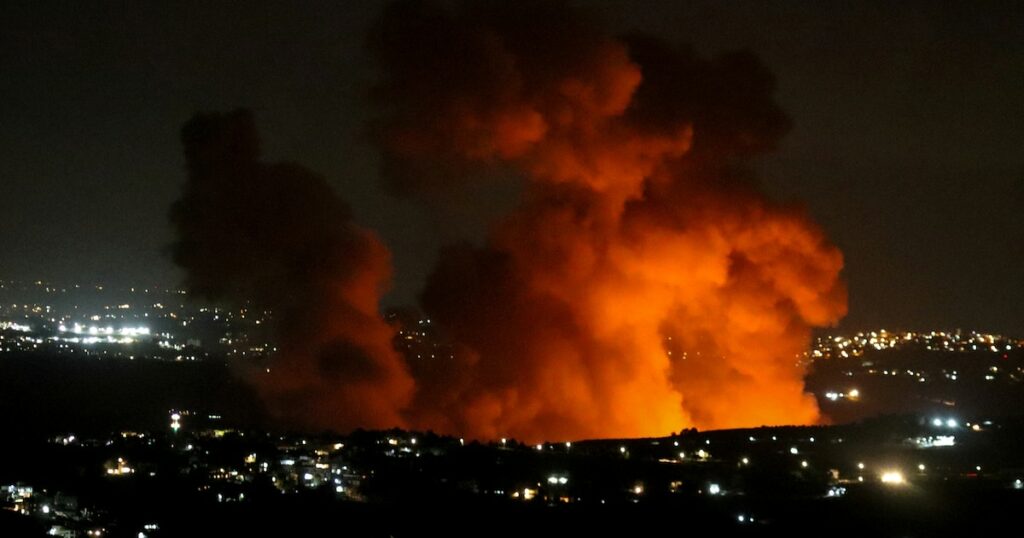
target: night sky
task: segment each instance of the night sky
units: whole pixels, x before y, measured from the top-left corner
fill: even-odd
[[[362,136],[369,113],[365,93],[375,75],[362,43],[384,2],[225,3],[175,2],[159,7],[119,3],[7,2],[0,18],[0,278],[174,286],[180,278],[167,253],[172,238],[166,212],[185,181],[179,129],[196,112],[248,107],[255,111],[269,160],[294,160],[327,176],[364,226],[378,230],[392,250],[397,274],[389,303],[413,302],[442,244],[461,238],[480,238],[487,215],[508,204],[510,193],[499,188],[468,194],[463,203],[432,206],[394,198],[380,185],[376,151]],[[850,313],[840,326],[851,328],[972,328],[1024,335],[1024,289],[1020,264],[1024,256],[1024,28],[1024,4],[1013,2],[651,2],[601,1],[593,4],[610,26],[622,31],[640,30],[677,43],[690,43],[705,56],[743,47],[754,51],[777,76],[777,98],[795,125],[778,152],[758,162],[764,189],[775,199],[802,202],[846,255]]]

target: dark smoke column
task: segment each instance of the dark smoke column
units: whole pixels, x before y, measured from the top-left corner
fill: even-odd
[[[258,136],[251,113],[241,110],[225,114],[198,115],[185,125],[182,132],[188,175],[181,198],[174,204],[169,216],[178,236],[173,246],[174,261],[186,271],[186,286],[193,294],[216,302],[271,310],[279,352],[267,372],[249,374],[275,415],[291,427],[341,428],[403,426],[400,411],[409,403],[414,383],[391,345],[393,331],[378,314],[378,302],[390,279],[390,252],[374,234],[353,224],[348,208],[322,178],[296,164],[261,162]]]

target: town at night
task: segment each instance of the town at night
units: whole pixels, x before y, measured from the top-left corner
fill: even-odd
[[[1016,524],[1014,507],[1024,496],[1024,418],[1015,412],[1024,404],[1024,340],[969,331],[890,332],[885,330],[818,337],[807,353],[792,359],[810,363],[806,383],[830,425],[798,425],[702,431],[687,427],[655,437],[614,439],[479,439],[397,428],[343,432],[292,428],[271,422],[256,395],[234,379],[228,367],[239,360],[258,368],[269,361],[274,348],[256,336],[270,315],[190,304],[187,292],[4,281],[0,339],[8,445],[0,469],[3,507],[21,518],[4,520],[19,532],[67,536],[168,536],[205,534],[321,533],[336,530],[376,536],[418,535],[427,531],[477,535],[476,527],[459,528],[450,522],[469,509],[503,523],[482,533],[653,532],[683,517],[691,528],[716,529],[725,534],[760,535],[844,526],[836,532],[971,533]],[[441,339],[429,319],[390,312],[384,318],[396,326],[394,344],[408,362],[439,363],[454,360],[452,346]],[[413,518],[388,518],[389,513],[416,514]]]
[[[122,537],[235,536],[966,536],[1016,533],[1024,500],[1024,151],[1024,7],[1014,1],[807,3],[782,1],[395,0],[160,4],[66,3],[43,0],[7,5],[0,30],[0,536]]]

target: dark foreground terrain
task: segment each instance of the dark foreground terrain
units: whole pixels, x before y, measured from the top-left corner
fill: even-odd
[[[65,358],[25,355],[0,359],[0,426],[4,432],[0,465],[0,536],[412,536],[654,536],[659,535],[912,536],[1016,535],[1024,502],[1024,420],[1010,407],[987,413],[940,404],[918,413],[895,414],[834,426],[761,428],[707,432],[686,429],[665,438],[531,443],[508,439],[482,443],[423,432],[287,432],[272,428],[254,395],[226,366],[212,361],[191,363]],[[877,393],[866,376],[861,381],[865,395]]]

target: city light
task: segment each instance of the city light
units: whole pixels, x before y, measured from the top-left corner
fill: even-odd
[[[116,463],[108,464],[106,468],[106,474],[113,476],[121,476],[133,474],[134,470],[124,459],[119,457],[116,461]]]
[[[837,486],[835,487],[831,487],[826,493],[826,497],[833,498],[842,496],[846,494],[846,488]]]
[[[506,424],[495,430],[524,437],[496,439],[491,432],[480,441],[399,429],[365,430],[359,435],[263,432],[256,429],[238,429],[233,411],[202,407],[181,396],[159,404],[152,416],[170,418],[150,431],[125,425],[103,435],[80,430],[77,437],[62,429],[47,433],[48,450],[66,451],[74,462],[78,451],[101,454],[78,470],[79,476],[100,475],[110,488],[117,482],[131,490],[159,475],[157,485],[187,478],[189,491],[204,505],[214,499],[229,503],[257,497],[258,487],[272,487],[282,495],[335,490],[334,501],[365,501],[383,477],[415,483],[419,478],[397,476],[394,469],[422,469],[426,475],[471,494],[511,503],[511,498],[557,503],[661,503],[670,492],[682,500],[693,494],[726,495],[715,517],[732,514],[740,524],[754,521],[743,504],[761,493],[751,488],[750,461],[759,459],[758,477],[786,477],[779,484],[799,483],[804,498],[841,497],[851,488],[859,499],[886,488],[857,486],[864,480],[926,493],[932,487],[997,490],[1008,496],[1024,489],[1018,463],[973,448],[990,443],[994,446],[1020,431],[1013,421],[984,421],[988,409],[972,409],[963,396],[940,394],[947,382],[936,384],[931,411],[907,421],[870,420],[852,427],[844,423],[803,428],[771,427],[735,430],[728,434],[688,431],[656,437],[533,444],[539,439],[585,438],[572,428],[538,437]],[[199,325],[184,307],[174,308],[179,317],[172,326],[167,319],[154,319],[151,330],[125,314],[134,314],[135,300],[131,312],[116,312],[117,318],[90,312],[71,315],[41,314],[30,322],[4,322],[0,350],[17,341],[23,350],[37,344],[60,350],[93,346],[86,357],[146,357],[148,352],[124,351],[126,342],[159,353],[169,349],[198,348],[196,335],[178,327]],[[870,412],[891,398],[864,375],[901,376],[899,381],[947,380],[966,379],[956,390],[993,390],[1000,382],[1012,387],[1024,386],[1019,353],[974,366],[929,365],[926,361],[902,364],[869,350],[866,358],[850,361],[835,379],[814,390],[825,411]],[[76,509],[73,493],[42,489],[40,481],[33,498],[30,486],[16,484],[0,486],[0,503],[60,533],[68,533],[66,521],[76,521],[73,533],[94,535],[111,531],[132,536],[141,527],[110,523],[104,507],[92,514],[91,499]],[[233,327],[222,349],[274,349],[264,342],[245,342],[244,332]],[[451,464],[463,456],[503,469],[489,477],[486,464],[473,468],[481,477],[470,477]],[[858,409],[850,403],[862,397],[857,382],[873,402],[871,409]],[[710,459],[708,435],[713,436],[718,460],[697,464]],[[616,467],[611,473],[586,463],[597,461]],[[768,528],[774,518],[759,511],[758,520]],[[871,473],[857,456],[872,457]],[[780,488],[769,492],[784,498],[792,492]],[[955,446],[958,440],[963,447],[922,452],[917,450]],[[809,457],[815,457],[816,471],[809,471]],[[426,339],[419,342],[432,349],[438,345]],[[997,382],[981,384],[984,373]],[[978,353],[996,348],[979,344]],[[264,372],[263,363],[254,363],[255,371]],[[570,468],[575,487],[567,487]],[[177,435],[166,436],[167,423]],[[156,535],[148,527],[138,534]],[[30,402],[12,414],[31,408]],[[850,460],[860,472],[851,473]],[[54,468],[45,461],[40,469]],[[182,429],[186,417],[191,428]],[[809,453],[799,446],[809,443]]]
[[[879,351],[900,349],[906,347],[912,347],[928,351],[963,352],[984,350],[993,354],[1021,347],[1021,341],[999,335],[975,332],[947,332],[939,331],[894,333],[881,330],[868,333],[860,332],[851,337],[843,336],[822,337],[817,339],[814,348],[805,354],[806,357],[819,359],[861,357],[869,349]]]
[[[881,475],[881,482],[885,484],[892,485],[901,485],[905,483],[904,477],[902,473],[894,470],[886,471]]]

